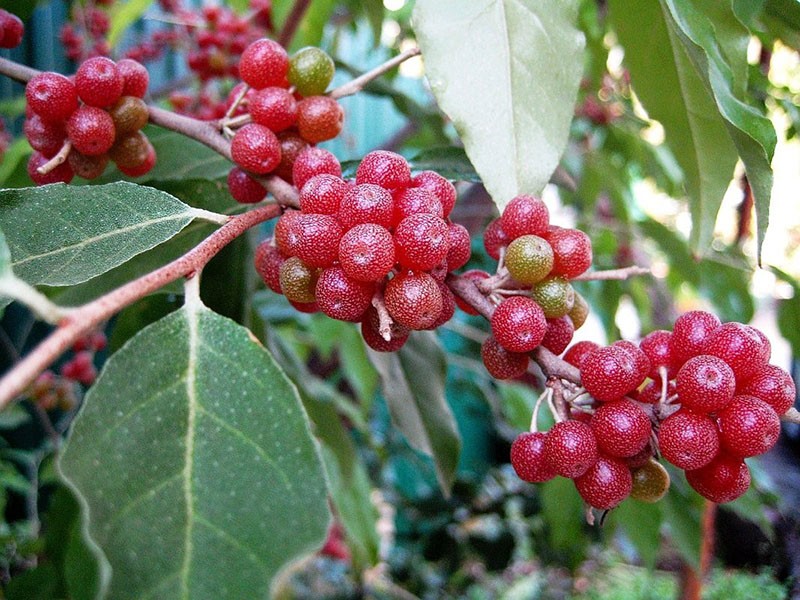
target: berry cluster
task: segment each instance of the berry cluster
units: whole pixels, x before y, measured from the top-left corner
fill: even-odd
[[[111,50],[107,37],[110,27],[110,19],[107,11],[100,8],[95,4],[109,5],[111,0],[95,1],[82,4],[74,3],[71,10],[71,21],[63,25],[59,34],[59,38],[64,48],[66,57],[74,62],[81,62],[89,58],[97,56],[108,56]]]
[[[4,48],[9,49],[14,48],[20,44],[24,33],[24,25],[20,18],[4,9],[0,9],[0,48]]]
[[[276,223],[274,238],[259,244],[256,255],[256,268],[269,288],[284,295],[301,311],[320,311],[335,319],[360,323],[366,344],[378,351],[395,351],[404,344],[411,330],[434,329],[451,318],[455,309],[454,295],[444,283],[447,273],[463,266],[470,259],[470,239],[466,228],[447,219],[456,201],[456,190],[450,182],[432,171],[423,171],[412,177],[408,163],[400,155],[385,151],[375,151],[366,155],[358,167],[354,182],[348,182],[333,173],[304,171],[299,211],[287,210]],[[296,162],[295,179],[299,176]]]
[[[653,501],[664,495],[670,483],[667,473],[655,460],[659,455],[686,472],[687,481],[699,494],[716,503],[733,501],[749,488],[750,474],[744,459],[765,453],[775,444],[780,433],[780,417],[794,404],[796,389],[789,374],[769,363],[770,345],[766,337],[755,328],[735,322],[723,323],[715,316],[702,310],[686,313],[676,321],[673,331],[658,330],[648,335],[637,345],[623,340],[602,348],[591,342],[581,342],[568,350],[563,358],[580,369],[584,390],[578,390],[572,398],[563,399],[566,416],[547,433],[523,433],[512,444],[511,461],[520,477],[530,482],[545,481],[557,475],[572,478],[582,498],[594,508],[611,509],[628,496]],[[644,484],[653,494],[643,494]]]
[[[237,166],[231,171],[228,181],[231,194],[239,202],[247,203],[260,201],[266,194],[265,188],[247,174],[263,175],[275,174],[300,187],[303,183],[294,179],[294,162],[303,151],[317,143],[336,137],[342,129],[344,113],[336,99],[323,95],[334,75],[334,62],[323,50],[311,47],[301,49],[290,58],[282,46],[270,39],[259,39],[244,50],[238,68],[243,83],[234,87],[229,96],[229,109],[235,108],[236,121],[244,124],[234,132],[231,142],[231,154]]]
[[[23,131],[34,150],[28,164],[28,174],[37,185],[59,182],[69,183],[75,175],[88,179],[99,177],[104,171],[110,159],[124,174],[134,177],[147,173],[155,164],[155,150],[141,129],[148,121],[148,108],[142,99],[146,92],[149,80],[148,71],[139,63],[125,58],[118,62],[102,57],[94,57],[82,63],[72,79],[54,72],[44,72],[33,77],[26,86],[27,113]]]
[[[557,354],[562,353],[572,339],[574,331],[583,324],[588,313],[588,304],[572,287],[570,280],[584,273],[592,263],[592,247],[588,235],[578,230],[550,225],[548,209],[541,199],[523,194],[511,200],[500,217],[489,224],[484,233],[484,245],[489,255],[501,261],[497,275],[490,278],[487,273],[478,271],[464,273],[490,293],[497,306],[491,319],[491,335],[484,343],[481,351],[484,364],[493,378],[504,379],[518,377],[524,373],[529,362],[528,353],[541,345]]]

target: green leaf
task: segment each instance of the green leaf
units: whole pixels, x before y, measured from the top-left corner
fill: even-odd
[[[778,303],[778,309],[777,320],[779,329],[784,338],[790,343],[792,350],[794,356],[800,356],[800,283],[789,274],[774,267],[771,270],[782,280],[788,283],[792,287],[793,293],[793,297],[786,299],[781,299]]]
[[[116,47],[122,36],[127,29],[140,18],[142,17],[154,0],[127,0],[127,1],[114,3],[110,12],[110,27],[108,35],[108,41],[112,48]]]
[[[109,597],[122,600],[129,598],[261,598],[267,595],[271,579],[284,564],[322,542],[329,522],[326,489],[320,457],[295,390],[269,354],[246,329],[214,313],[195,300],[137,334],[107,362],[99,378],[88,393],[61,458],[60,467],[64,479],[82,499],[90,535],[103,550],[113,570]]]
[[[18,178],[14,176],[21,170],[27,180],[22,186],[31,184],[31,180],[28,176],[24,164],[33,151],[26,138],[20,138],[11,143],[4,153],[2,162],[0,160],[0,186],[5,187],[19,187],[14,184]]]
[[[660,501],[665,525],[676,547],[687,563],[696,568],[700,563],[700,548],[702,539],[701,524],[701,513],[703,500],[685,485],[680,485],[675,480],[675,472],[671,471],[672,483],[666,496]]]
[[[455,419],[445,397],[446,358],[434,333],[421,331],[412,333],[405,345],[396,353],[380,353],[369,350],[369,357],[381,376],[382,390],[387,402],[392,422],[405,436],[410,445],[433,459],[438,482],[444,494],[448,495],[455,478],[461,442]]]
[[[12,274],[11,261],[11,254],[3,232],[0,229],[0,278],[6,277]]]
[[[661,548],[661,529],[662,517],[659,505],[630,499],[621,503],[614,511],[612,516],[614,523],[621,527],[634,546],[644,565],[650,569],[654,568]]]
[[[669,17],[669,26],[686,49],[695,68],[713,94],[719,112],[725,121],[725,125],[743,163],[754,195],[757,221],[757,240],[759,257],[769,219],[769,207],[772,185],[771,161],[777,141],[775,129],[768,118],[736,96],[737,90],[736,73],[726,56],[733,44],[718,41],[718,32],[712,19],[715,15],[714,11],[708,11],[696,0],[660,0],[665,12]],[[748,35],[743,27],[735,35]],[[732,11],[731,3],[726,3],[727,10]]]
[[[86,281],[169,239],[187,225],[195,216],[195,210],[162,191],[125,182],[99,186],[72,186],[57,184],[31,188],[0,190],[0,224],[6,233],[15,274],[30,284],[70,285]]]
[[[694,252],[699,253],[710,246],[716,220],[725,192],[732,178],[737,156],[735,147],[703,79],[695,70],[683,45],[668,25],[665,14],[657,3],[626,0],[611,0],[609,13],[620,41],[625,49],[625,62],[629,69],[634,90],[651,117],[661,123],[665,131],[665,137],[684,174],[684,180],[693,220],[691,244]]]
[[[433,170],[449,180],[479,183],[481,180],[463,148],[455,147],[437,147],[421,151],[408,161],[414,171]]]
[[[465,146],[467,154],[500,210],[516,194],[541,192],[558,164],[566,144],[583,66],[584,37],[576,28],[578,2],[574,0],[480,0],[466,3],[460,0],[417,0],[413,15],[414,28],[424,57],[427,77],[440,107],[452,120]]]
[[[566,478],[559,477],[541,484],[536,484],[542,504],[542,510],[547,526],[549,543],[552,549],[564,554],[565,561],[571,566],[576,566],[582,562],[589,544],[589,539],[583,530],[584,514],[584,503],[576,492],[573,482]]]
[[[290,45],[290,50],[294,51],[305,46],[319,46],[322,39],[324,28],[330,20],[336,5],[335,0],[311,0],[304,14]],[[287,18],[296,3],[292,1],[278,0],[272,3],[272,16],[276,31],[280,32],[284,26]]]

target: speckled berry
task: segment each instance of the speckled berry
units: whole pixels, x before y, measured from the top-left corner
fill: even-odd
[[[602,510],[608,510],[615,507],[631,494],[633,484],[632,475],[626,464],[620,459],[601,455],[593,465],[582,475],[576,478],[574,482],[576,488],[582,499],[592,507]]]
[[[563,356],[563,359],[570,364],[579,368],[580,369],[584,360],[588,354],[598,349],[600,346],[594,342],[586,340],[588,341],[580,341],[570,347]]]
[[[326,96],[314,96],[301,100],[298,105],[297,127],[301,136],[310,143],[318,143],[335,138],[342,130],[344,119],[344,111],[336,99]]]
[[[368,183],[378,185],[387,189],[392,189],[410,186],[411,180],[410,167],[402,156],[393,152],[381,150],[376,150],[365,155],[358,167],[356,173],[356,184]]]
[[[422,171],[411,178],[411,185],[413,188],[424,189],[434,193],[442,207],[443,213],[442,217],[447,218],[456,203],[457,197],[457,192],[455,186],[445,178],[433,171]]]
[[[544,279],[550,273],[553,263],[553,254],[552,249],[544,239],[535,235],[525,235],[515,239],[508,245],[505,256],[505,264],[510,274],[517,282],[527,285],[532,285]]]
[[[371,303],[374,292],[374,284],[361,282],[348,277],[340,267],[331,267],[322,271],[317,281],[315,297],[320,310],[331,318],[345,321],[360,322]]]
[[[299,202],[301,211],[307,213],[329,214],[333,215],[337,214],[342,199],[350,186],[338,176],[327,174],[320,174],[312,177],[305,182],[300,191]]]
[[[46,72],[35,75],[27,84],[25,90],[27,106],[42,119],[49,122],[65,122],[78,107],[78,95],[74,84],[66,77],[60,74],[52,72]]]
[[[512,352],[530,352],[542,343],[547,327],[547,322],[541,307],[532,300],[522,296],[514,296],[504,299],[495,310],[490,320],[491,329],[494,336],[503,347]]]
[[[294,249],[294,254],[310,267],[330,267],[339,258],[339,247],[343,232],[339,223],[332,215],[312,214],[303,213],[292,219],[288,230],[289,246]],[[322,309],[322,302],[318,298],[318,303]]]
[[[254,122],[267,127],[276,133],[284,130],[294,125],[297,119],[298,113],[297,102],[294,97],[287,89],[279,87],[269,87],[257,91],[249,97],[249,112]]]
[[[567,315],[569,311],[573,308],[575,296],[572,286],[563,277],[548,277],[532,285],[530,294],[532,299],[540,305],[548,319],[554,319]]]
[[[501,250],[505,249],[512,240],[502,228],[501,222],[498,218],[489,222],[484,229],[483,238],[484,247],[488,255],[495,260],[499,260]]]
[[[381,325],[379,315],[376,309],[371,305],[367,310],[361,322],[361,332],[365,342],[372,349],[379,352],[394,352],[400,349],[408,339],[410,331],[409,329],[393,321],[389,324],[388,329],[389,340],[385,339],[381,333],[380,329]]]
[[[641,451],[647,444],[652,430],[650,420],[642,408],[632,401],[624,399],[605,403],[598,407],[593,416],[590,424],[601,452],[608,455],[622,458],[632,456]]]
[[[318,47],[306,47],[299,50],[290,58],[288,76],[289,83],[295,87],[298,93],[305,97],[323,94],[332,80],[335,72],[335,64],[329,55]]]
[[[548,465],[559,475],[570,478],[575,478],[585,473],[598,459],[598,449],[596,440],[590,426],[585,423],[572,420],[556,423],[548,433],[544,443],[544,452]]]
[[[244,204],[250,204],[259,202],[266,197],[267,192],[263,185],[251,177],[244,171],[238,167],[234,167],[229,172],[227,179],[228,190],[232,197],[238,202]]]
[[[253,88],[260,89],[272,86],[288,87],[287,75],[289,68],[289,58],[284,48],[275,41],[264,38],[251,43],[242,53],[238,66],[241,79]]]
[[[300,152],[295,160],[292,169],[293,179],[294,185],[301,189],[305,186],[305,183],[315,176],[325,174],[335,176],[340,178],[342,173],[341,166],[337,158],[328,150],[321,148],[310,146]]]
[[[278,294],[282,294],[280,283],[280,268],[285,259],[280,254],[270,239],[262,241],[257,247],[255,251],[254,262],[256,270],[269,289]]]
[[[471,238],[468,230],[461,224],[450,222],[448,225],[448,250],[446,258],[447,268],[448,271],[454,271],[466,265],[469,261],[471,257]]]
[[[258,174],[265,174],[274,170],[280,162],[280,142],[274,133],[267,127],[254,123],[250,123],[237,130],[231,141],[231,154],[235,163],[245,170]]]
[[[686,472],[687,481],[694,490],[707,499],[717,503],[724,503],[732,501],[744,494],[749,487],[751,479],[749,469],[742,459],[721,453],[712,461],[704,467]]]
[[[500,218],[502,228],[512,240],[525,235],[533,234],[539,236],[547,232],[549,224],[549,211],[541,199],[528,195],[521,195],[512,199],[506,206]]]
[[[665,371],[668,379],[674,379],[677,372],[673,365],[670,341],[672,333],[666,330],[657,330],[650,333],[641,340],[639,344],[640,349],[646,354],[650,362],[651,367],[648,376],[652,379],[661,378],[662,366]]]
[[[571,279],[583,274],[592,264],[592,245],[588,236],[581,230],[551,226],[543,235],[553,249],[554,259],[552,274]]]
[[[622,349],[612,346],[598,348],[586,356],[583,360],[581,368],[581,376],[583,385],[594,398],[600,401],[611,401],[622,397],[637,387],[640,382],[638,377],[635,363],[632,357]]]
[[[280,287],[284,295],[291,301],[305,304],[316,302],[315,290],[319,274],[319,269],[311,267],[302,262],[298,257],[292,256],[284,261],[281,265],[279,275]]]
[[[698,469],[708,464],[718,453],[720,446],[718,431],[715,422],[707,415],[695,413],[687,410],[681,410],[662,420],[658,433],[659,448],[663,457],[675,466],[687,470]]]
[[[762,338],[754,328],[740,323],[731,322],[722,324],[709,334],[704,346],[704,353],[719,357],[730,366],[738,382],[746,381],[767,364],[769,353]]]
[[[427,189],[410,187],[408,188],[401,188],[393,192],[394,211],[393,220],[393,224],[397,224],[405,218],[414,214],[425,213],[443,218],[443,209],[441,203],[434,193]]]
[[[772,448],[777,441],[780,434],[780,419],[770,405],[756,397],[744,395],[738,395],[722,410],[718,414],[717,424],[722,448],[731,455],[743,457],[749,457],[763,454]]]
[[[646,464],[631,471],[633,483],[630,497],[643,502],[654,503],[662,499],[666,494],[670,486],[670,477],[668,472],[660,463],[651,458]]]
[[[565,350],[572,340],[574,333],[574,326],[571,320],[566,316],[554,319],[547,319],[547,329],[541,345],[557,355],[561,354]]]
[[[676,380],[676,389],[682,406],[698,412],[708,413],[717,411],[723,408],[733,399],[735,388],[734,372],[725,361],[715,356],[699,355],[688,360],[677,373]]]
[[[75,75],[75,86],[79,97],[87,105],[100,108],[107,108],[115,104],[122,94],[124,87],[124,80],[115,62],[108,58],[100,56],[87,59],[80,65]]]
[[[385,228],[374,223],[363,223],[355,226],[344,234],[339,244],[338,255],[341,267],[349,277],[359,281],[370,282],[376,282],[381,280],[393,269],[395,262],[395,256],[394,241],[390,232]]]
[[[379,185],[366,183],[348,188],[341,200],[337,213],[337,217],[346,231],[360,223],[375,223],[388,229],[391,225],[393,209],[393,203],[391,193]]]
[[[546,434],[539,432],[524,432],[517,436],[511,446],[510,455],[510,461],[517,475],[524,481],[532,483],[544,482],[554,478],[556,473],[545,459],[544,446]]]
[[[590,307],[582,295],[575,291],[574,298],[574,304],[572,309],[568,312],[568,316],[570,317],[576,330],[580,328],[586,321],[590,311]]]
[[[425,329],[433,324],[440,315],[442,308],[442,295],[436,280],[427,273],[406,271],[398,274],[391,279],[386,285],[384,293],[385,305],[392,318],[402,325],[415,330]]]
[[[794,382],[789,374],[779,367],[772,365],[765,365],[743,384],[737,387],[737,393],[756,397],[769,404],[778,415],[782,415],[794,404],[797,392]]]
[[[449,246],[449,229],[447,223],[442,219],[430,214],[421,213],[408,216],[400,222],[395,229],[394,234],[397,261],[406,269],[429,271],[447,257]]]
[[[488,336],[481,345],[481,358],[489,374],[496,379],[502,380],[515,378],[523,375],[526,371],[530,360],[528,354],[510,352],[500,345],[493,336]]]
[[[670,342],[670,349],[675,369],[679,369],[689,358],[705,353],[704,346],[709,334],[720,325],[720,320],[713,314],[703,311],[690,311],[682,315],[675,321]]]

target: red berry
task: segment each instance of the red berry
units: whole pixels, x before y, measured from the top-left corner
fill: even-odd
[[[361,223],[375,223],[388,229],[391,225],[393,207],[391,194],[385,189],[377,185],[371,184],[361,184],[349,188],[342,197],[337,214],[337,216],[345,231]]]
[[[230,171],[227,178],[227,184],[231,195],[237,202],[245,204],[257,203],[264,199],[267,193],[266,189],[257,181],[252,178],[244,171],[237,167],[233,167]]]
[[[567,347],[573,338],[574,332],[574,325],[571,319],[567,316],[554,319],[547,319],[547,330],[541,344],[545,348],[557,355],[561,354]]]
[[[363,158],[356,171],[356,184],[369,183],[379,185],[387,189],[406,187],[411,184],[411,177],[409,165],[401,155],[388,151],[378,150],[369,153]]]
[[[705,353],[721,358],[730,366],[736,377],[737,382],[744,382],[764,367],[767,363],[769,355],[769,348],[765,346],[764,340],[754,328],[740,323],[731,322],[722,324],[709,334],[704,347]]]
[[[287,89],[279,87],[269,87],[257,91],[249,98],[249,111],[254,122],[265,126],[277,133],[294,125],[297,119],[298,110],[296,101],[291,93]]]
[[[149,74],[146,68],[136,60],[124,58],[117,62],[117,68],[123,80],[123,88],[122,95],[143,98],[146,94],[149,83]]]
[[[292,219],[287,233],[289,246],[293,249],[293,254],[299,257],[306,264],[313,267],[329,267],[338,259],[340,242],[343,234],[342,229],[337,220],[332,215],[312,214],[303,213]],[[322,302],[318,297],[318,303],[323,311]]]
[[[443,219],[429,214],[422,213],[412,215],[406,218],[397,225],[394,234],[397,261],[405,268],[415,270],[429,271],[447,257],[449,246],[449,229],[447,224]]]
[[[448,271],[454,271],[464,266],[469,262],[471,255],[471,240],[469,232],[464,226],[457,223],[450,222],[448,225],[448,238],[449,242],[447,255],[446,259]]]
[[[780,434],[780,419],[770,405],[756,397],[744,395],[737,395],[718,415],[718,425],[720,432],[720,440],[723,448],[732,455],[744,457],[756,456],[765,453],[775,445]]]
[[[631,355],[624,349],[614,346],[600,347],[586,356],[583,360],[581,368],[581,374],[582,382],[587,391],[596,399],[600,401],[611,401],[622,397],[637,387],[640,383],[635,362]]]
[[[308,147],[308,143],[299,136],[299,134],[292,130],[288,130],[277,134],[280,143],[281,155],[281,160],[278,166],[273,173],[288,182],[294,183],[293,172],[295,161],[303,151]]]
[[[448,216],[456,203],[457,195],[456,189],[452,183],[434,171],[423,171],[411,178],[411,186],[415,188],[424,189],[433,192],[441,204],[444,218]]]
[[[322,271],[316,285],[316,301],[320,310],[331,318],[345,321],[360,322],[371,303],[374,292],[374,284],[359,282],[348,277],[340,267],[331,267]]]
[[[47,163],[49,159],[38,152],[34,152],[29,159],[27,166],[27,171],[30,177],[36,185],[44,185],[54,183],[68,183],[74,178],[74,173],[68,161],[64,162],[45,174],[39,174],[38,169]]]
[[[524,481],[533,483],[544,482],[554,478],[556,474],[545,459],[544,448],[546,434],[538,432],[524,432],[517,436],[511,446],[510,455],[510,461],[517,475]]]
[[[694,470],[686,471],[686,478],[691,487],[701,495],[712,502],[723,503],[732,501],[744,494],[749,487],[751,479],[749,469],[741,458],[735,457],[720,453],[717,457],[704,467]]]
[[[600,405],[593,416],[591,422],[591,427],[601,451],[611,456],[620,457],[629,457],[638,453],[647,445],[652,430],[650,420],[642,408],[631,400],[621,399]]]
[[[678,369],[691,357],[706,353],[704,349],[705,342],[710,333],[720,325],[720,320],[713,314],[702,311],[691,311],[680,316],[675,322],[670,343],[670,349],[674,364],[674,368]]]
[[[384,338],[380,331],[380,318],[376,309],[371,305],[367,310],[361,322],[361,332],[365,342],[371,348],[379,352],[393,352],[399,350],[405,343],[409,336],[410,330],[407,328],[393,321],[389,326],[388,332],[389,338],[388,340]]]
[[[436,322],[442,310],[443,302],[441,291],[435,279],[425,272],[412,272],[408,271],[400,273],[391,279],[386,285],[384,293],[386,307],[392,318],[400,324],[414,330],[426,329]]]
[[[551,246],[554,254],[553,275],[560,275],[569,279],[575,278],[583,273],[592,265],[592,246],[589,237],[583,232],[579,230],[550,226],[543,236]]]
[[[500,345],[493,336],[488,336],[481,345],[481,354],[482,360],[489,374],[497,380],[512,379],[521,376],[526,372],[529,362],[529,356],[525,353],[518,353],[510,352]]]
[[[590,341],[580,341],[570,347],[564,355],[563,358],[568,363],[581,369],[583,361],[588,354],[599,348],[599,345]]]
[[[652,379],[661,379],[661,366],[666,370],[667,379],[674,379],[677,370],[673,366],[670,342],[672,336],[671,332],[664,330],[657,330],[652,332],[643,338],[639,345],[640,349],[646,354],[650,362],[650,369],[648,376]]]
[[[779,367],[772,365],[765,365],[742,385],[737,386],[737,393],[757,397],[770,405],[778,415],[782,415],[793,406],[797,394],[794,382],[789,374]]]
[[[635,364],[636,382],[633,387],[638,387],[644,381],[651,369],[650,361],[645,353],[635,344],[626,340],[622,340],[612,343],[613,346],[627,352]]]
[[[64,76],[53,72],[45,72],[35,75],[27,84],[25,90],[27,104],[30,109],[44,120],[50,122],[65,122],[78,107],[78,95],[74,84]]]
[[[554,471],[559,475],[570,478],[575,478],[585,473],[598,459],[598,451],[596,439],[589,425],[575,420],[557,422],[547,434],[544,444],[544,453],[547,462]]]
[[[275,41],[267,39],[259,39],[249,45],[242,54],[238,65],[240,78],[253,88],[258,90],[271,86],[288,87],[287,75],[289,67],[289,58],[284,48]]]
[[[100,108],[107,108],[115,104],[122,94],[124,87],[124,80],[117,67],[116,63],[110,59],[102,56],[98,56],[89,59],[82,63],[75,74],[75,86],[79,97],[87,105]]]
[[[455,297],[449,287],[442,282],[437,280],[434,278],[441,293],[442,301],[442,308],[433,323],[425,328],[429,330],[433,330],[441,326],[450,320],[454,316],[455,310]]]
[[[97,156],[85,156],[72,147],[67,158],[68,162],[74,173],[78,176],[88,180],[94,179],[102,175],[109,161],[108,155],[104,154]]]
[[[22,20],[15,15],[5,10],[0,9],[0,48],[4,48],[9,49],[14,48],[20,44],[24,33],[24,26]]]
[[[636,400],[644,404],[655,404],[661,402],[663,390],[662,384],[662,380],[658,379],[653,381],[652,381],[639,391]],[[676,392],[675,384],[670,380],[667,385],[666,398],[673,396]]]
[[[292,244],[296,243],[296,238],[289,235],[291,223],[293,219],[298,217],[302,213],[295,210],[288,209],[277,219],[274,230],[274,238],[276,247],[283,256],[287,257],[295,255],[295,250]]]
[[[349,277],[359,281],[369,281],[376,282],[381,280],[393,269],[395,262],[395,254],[394,243],[391,233],[382,226],[372,223],[363,223],[353,227],[342,236],[338,250],[338,257],[342,268]]]
[[[344,118],[344,112],[337,100],[328,96],[314,96],[301,100],[298,104],[297,126],[301,136],[310,143],[317,143],[335,138],[342,130]]]
[[[40,152],[46,156],[55,156],[66,141],[66,130],[63,122],[51,122],[43,120],[40,116],[34,113],[24,121],[24,133],[32,148]]]
[[[733,399],[735,388],[734,372],[725,361],[714,356],[700,355],[688,360],[677,373],[676,380],[676,390],[679,396],[679,401],[683,407],[705,413],[715,412],[723,408]]]
[[[500,223],[503,230],[508,236],[512,240],[522,236],[532,234],[540,236],[548,231],[549,219],[549,211],[542,200],[528,195],[521,195],[512,199],[506,206],[500,218]]]
[[[97,156],[108,152],[114,144],[116,134],[112,117],[104,110],[92,106],[84,105],[77,109],[68,120],[66,130],[69,138],[74,148],[83,154],[89,156]]]
[[[322,148],[312,147],[308,147],[298,154],[292,169],[294,184],[301,190],[312,177],[322,174],[329,174],[337,177],[341,177],[342,172],[340,163],[332,153]]]
[[[503,347],[512,352],[530,352],[542,343],[547,327],[547,322],[541,307],[529,298],[521,296],[512,296],[502,301],[493,314],[490,321],[491,329],[494,336]]]
[[[155,164],[157,159],[155,150],[152,145],[148,140],[146,144],[147,152],[145,158],[140,164],[128,166],[117,163],[117,166],[122,173],[132,178],[143,176],[151,170]]]
[[[630,495],[633,485],[633,480],[629,467],[622,461],[612,457],[600,456],[594,464],[582,475],[576,478],[574,484],[580,495],[585,502],[596,509],[607,510],[612,509]]]
[[[326,174],[320,174],[312,177],[303,185],[300,191],[299,202],[301,211],[307,213],[328,214],[333,215],[337,214],[342,199],[345,193],[350,187],[346,182],[336,175]]]
[[[411,215],[421,213],[427,213],[442,218],[443,216],[443,210],[440,202],[433,192],[422,188],[412,188],[400,188],[393,193],[394,207],[393,223],[397,224],[405,218]]]
[[[245,170],[258,174],[265,174],[275,169],[280,162],[280,142],[270,129],[261,125],[250,123],[237,130],[231,142],[231,154],[234,162]]]
[[[484,246],[489,256],[496,260],[500,260],[500,250],[506,248],[511,241],[511,239],[502,227],[501,221],[499,218],[491,221],[484,230],[483,239]]]
[[[277,249],[273,244],[271,240],[265,240],[256,247],[254,260],[256,270],[266,285],[275,293],[282,294],[280,283],[280,268],[285,259],[280,254]]]
[[[686,410],[681,410],[663,420],[658,431],[659,448],[664,458],[676,466],[686,470],[698,469],[708,464],[718,453],[720,445],[718,431],[715,423],[709,416]]]

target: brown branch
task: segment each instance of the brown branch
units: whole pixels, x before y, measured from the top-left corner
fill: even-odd
[[[611,280],[626,280],[633,276],[646,275],[651,273],[650,269],[644,267],[634,266],[617,269],[587,272],[573,279],[573,281]]]
[[[417,46],[405,51],[371,70],[366,72],[360,76],[332,90],[328,95],[333,98],[339,98],[355,94],[362,90],[368,83],[384,74],[408,59],[420,55],[420,50]]]
[[[307,10],[311,3],[311,0],[295,0],[291,10],[284,23],[278,39],[278,43],[285,48],[289,47],[300,24]]]
[[[0,73],[1,73],[21,83],[26,83],[36,75],[40,73],[40,71],[15,62],[5,58],[0,57]]]
[[[76,308],[59,323],[58,327],[33,350],[0,379],[0,411],[8,405],[32,383],[39,374],[51,364],[78,339],[127,306],[171,282],[190,275],[201,269],[222,249],[253,226],[278,216],[281,210],[278,205],[264,205],[232,218],[227,223],[185,254],[164,266],[138,278],[82,306]]]

